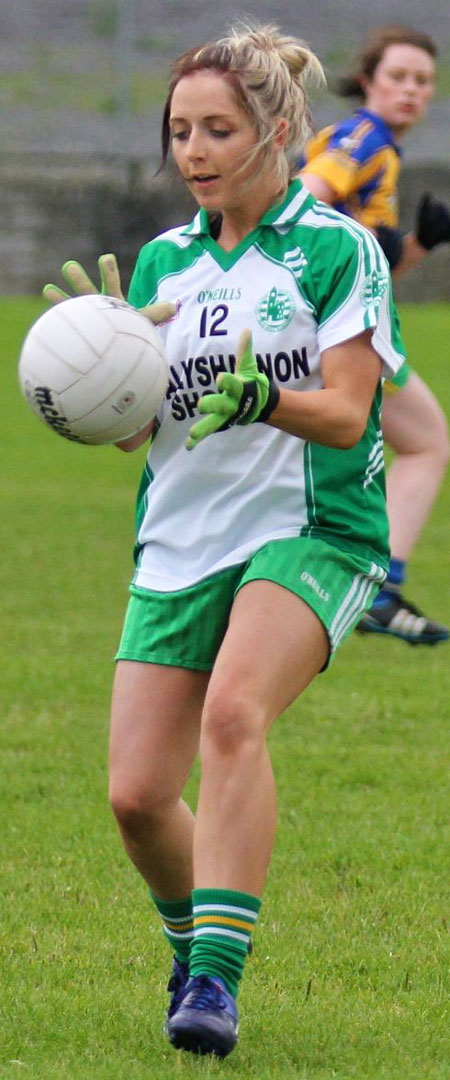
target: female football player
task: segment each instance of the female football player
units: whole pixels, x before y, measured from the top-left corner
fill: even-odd
[[[161,327],[170,373],[170,389],[155,422],[121,446],[128,451],[152,437],[139,495],[136,569],[119,649],[113,698],[110,753],[111,801],[128,854],[148,884],[174,954],[167,1032],[173,1046],[197,1053],[229,1054],[237,1040],[236,996],[260,906],[275,830],[275,787],[266,741],[271,724],[323,669],[374,598],[388,568],[388,536],[379,417],[382,375],[393,376],[403,361],[402,343],[392,322],[389,269],[376,239],[347,218],[321,205],[291,174],[292,150],[304,141],[309,124],[304,88],[307,75],[322,69],[304,43],[266,27],[233,29],[225,39],[193,49],[175,63],[163,121],[163,157],[170,151],[199,208],[194,220],[151,241],[139,254],[128,297],[133,306],[175,302],[174,315]],[[201,776],[196,818],[181,796],[196,753],[200,752]],[[105,290],[120,295],[113,258],[102,258]],[[65,272],[80,288],[80,268],[71,263]]]
[[[415,232],[403,236],[398,228],[397,183],[400,166],[399,143],[406,132],[423,118],[434,89],[436,46],[426,34],[396,26],[380,28],[372,33],[362,49],[353,74],[340,80],[336,90],[345,96],[358,96],[364,103],[347,120],[324,129],[307,144],[300,175],[304,184],[320,199],[328,202],[374,231],[380,241],[395,276],[418,264],[434,246],[450,240],[450,213],[446,206],[428,194],[419,199]],[[449,639],[448,628],[426,617],[402,595],[409,557],[433,506],[448,461],[449,445],[446,419],[429,386],[405,363],[396,378],[385,383],[382,422],[383,436],[396,455],[387,475],[388,512],[390,527],[391,559],[387,580],[371,608],[360,620],[359,630],[397,636],[413,644],[432,644]]]

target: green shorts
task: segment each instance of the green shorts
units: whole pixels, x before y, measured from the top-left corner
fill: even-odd
[[[392,379],[386,379],[383,390],[387,393],[393,394],[404,387],[407,383],[411,374],[411,367],[406,360]]]
[[[300,597],[313,609],[324,626],[330,640],[330,658],[337,647],[354,628],[364,610],[370,607],[385,577],[385,570],[372,562],[359,558],[321,540],[300,537],[273,541],[266,544],[244,563],[225,569],[187,588],[173,592],[156,592],[130,586],[131,594],[116,659],[140,661],[206,671],[211,671],[227,629],[230,612],[238,590],[252,580],[270,580],[288,589]]]

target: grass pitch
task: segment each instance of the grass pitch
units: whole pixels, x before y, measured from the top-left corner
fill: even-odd
[[[19,345],[31,321],[44,309],[39,299],[0,301],[3,335],[4,409],[0,433],[3,448],[1,542],[3,664],[0,687],[3,770],[0,798],[2,820],[1,957],[2,983],[0,1073],[2,1080],[139,1080],[223,1076],[269,1080],[447,1080],[450,1076],[448,883],[449,879],[448,716],[450,685],[448,646],[414,649],[399,641],[351,636],[332,666],[279,721],[270,739],[280,799],[277,841],[252,955],[240,992],[241,1036],[237,1050],[223,1063],[174,1054],[161,1032],[170,958],[142,883],[124,855],[107,805],[106,746],[113,661],[132,571],[133,503],[144,452],[125,457],[111,448],[84,448],[66,442],[43,427],[28,411],[17,389],[16,365]],[[450,490],[447,480],[411,564],[409,595],[431,615],[448,622],[448,530]],[[403,309],[403,325],[412,360],[444,403],[450,405],[446,344],[450,330],[449,309],[433,305]],[[189,784],[189,798],[195,800],[197,771]]]

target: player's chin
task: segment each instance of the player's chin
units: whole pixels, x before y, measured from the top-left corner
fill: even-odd
[[[203,183],[193,180],[188,180],[187,185],[191,193],[199,205],[211,210],[220,209],[222,202],[221,195],[219,189],[218,179],[215,178],[209,182]]]
[[[401,124],[402,126],[409,127],[417,123],[421,116],[420,112],[415,108],[410,106],[406,106],[399,109],[397,113],[397,123]]]

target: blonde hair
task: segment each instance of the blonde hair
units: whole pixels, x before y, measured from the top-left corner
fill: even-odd
[[[289,157],[299,153],[311,130],[311,119],[306,98],[305,87],[310,78],[319,83],[325,81],[322,65],[310,48],[301,40],[281,33],[276,26],[269,24],[258,26],[238,24],[223,38],[192,49],[177,59],[172,66],[172,76],[164,111],[162,130],[162,156],[165,164],[170,146],[170,111],[173,92],[180,79],[200,70],[213,70],[225,75],[233,88],[239,105],[247,114],[254,125],[258,140],[250,155],[250,160],[257,158],[262,150],[262,161],[260,169],[271,154],[276,123],[281,117],[288,121],[285,153],[278,156],[279,181],[285,185],[295,167],[290,165]]]

